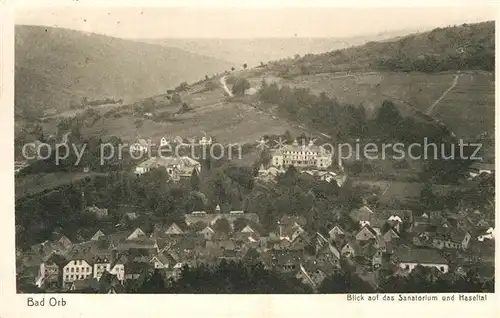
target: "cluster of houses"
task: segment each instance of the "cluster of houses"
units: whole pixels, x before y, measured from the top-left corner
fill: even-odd
[[[432,268],[437,274],[459,273],[464,265],[460,259],[453,257],[454,253],[465,253],[472,244],[484,244],[488,240],[494,240],[494,228],[472,232],[456,224],[446,215],[431,212],[417,215],[411,211],[401,210],[390,210],[375,212],[365,205],[349,212],[350,224],[333,224],[327,233],[312,232],[305,219],[299,216],[283,215],[273,229],[265,231],[260,224],[258,215],[241,211],[230,211],[222,213],[218,205],[214,213],[195,211],[185,215],[183,222],[155,226],[151,233],[147,233],[140,228],[127,232],[105,233],[101,229],[84,242],[73,243],[65,236],[59,235],[52,240],[33,246],[30,251],[18,255],[24,266],[31,263],[31,280],[39,287],[49,291],[61,291],[118,293],[123,292],[128,284],[139,282],[144,279],[149,271],[156,269],[162,271],[166,277],[176,279],[184,266],[216,265],[222,260],[252,263],[262,262],[266,268],[293,276],[315,289],[319,287],[325,278],[335,273],[344,266],[351,266],[362,279],[375,286],[378,273],[383,269],[394,275],[406,276],[419,265]],[[220,219],[230,226],[226,229],[220,226]]]
[[[152,140],[148,140],[141,138],[137,140],[137,141],[130,145],[129,151],[134,152],[147,153],[153,149],[161,147],[165,147],[171,145],[177,145],[192,146],[194,145],[207,146],[211,145],[213,141],[212,137],[208,136],[196,137],[192,137],[185,139],[179,136],[172,137],[164,136],[160,138],[159,144],[152,143]]]
[[[159,157],[152,157],[143,162],[136,166],[135,171],[135,175],[141,175],[150,171],[153,169],[164,168],[167,172],[172,181],[177,181],[187,178],[191,177],[194,172],[199,174],[201,171],[201,163],[187,156],[173,156],[165,157],[161,156]]]

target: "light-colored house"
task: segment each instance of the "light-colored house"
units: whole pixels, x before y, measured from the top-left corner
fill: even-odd
[[[136,228],[127,238],[127,240],[132,240],[146,237],[146,234],[140,228]]]
[[[149,142],[144,139],[139,139],[129,147],[130,152],[135,152],[146,153],[148,152],[151,145],[151,144],[150,140]]]
[[[159,269],[167,269],[173,267],[177,263],[168,252],[169,251],[162,251],[156,255],[152,258],[151,258],[150,262],[154,264],[154,268]]]
[[[87,260],[80,258],[76,258],[69,261],[63,268],[63,282],[65,287],[69,285],[76,280],[83,280],[87,278],[92,278],[93,272],[93,267]]]
[[[170,144],[170,143],[169,139],[168,141],[166,137],[162,137],[160,140],[160,147],[162,147]]]
[[[202,145],[211,145],[212,143],[212,139],[211,137],[207,138],[208,137],[204,136],[199,140],[199,144]]]
[[[336,225],[329,231],[329,236],[331,240],[335,240],[341,236],[344,236],[345,234],[344,230],[340,227],[340,226]]]
[[[99,280],[105,271],[111,272],[110,271],[110,267],[111,265],[109,259],[105,257],[99,257],[95,259],[93,266],[93,278]]]
[[[90,240],[93,241],[99,240],[100,238],[105,237],[105,234],[100,230],[98,230],[91,238]]]
[[[202,234],[205,239],[207,240],[211,240],[215,234],[215,232],[210,226],[206,226],[203,230],[199,231],[198,233]]]
[[[214,225],[217,220],[223,218],[227,219],[232,227],[234,228],[234,221],[239,218],[243,218],[254,223],[259,223],[259,216],[255,213],[246,213],[243,211],[231,211],[228,213],[221,213],[220,207],[216,209],[215,213],[207,213],[204,211],[194,211],[188,214],[185,214],[185,222],[188,227],[197,223],[202,223],[209,226]]]
[[[315,167],[319,169],[325,169],[332,165],[332,155],[324,148],[320,146],[315,146],[311,140],[306,146],[305,144],[301,145],[295,140],[291,145],[285,145],[280,149],[274,151],[272,155],[272,165],[276,167],[284,167],[293,166],[297,168],[311,167]]]
[[[170,235],[175,235],[182,234],[184,233],[180,227],[175,223],[173,223],[165,230],[165,234]]]
[[[239,232],[246,233],[255,233],[255,231],[248,225],[247,225]]]
[[[470,167],[469,174],[471,178],[474,178],[479,175],[484,173],[487,174],[491,174],[495,172],[495,168],[494,164],[490,164],[481,162],[474,162]]]
[[[26,161],[15,161],[14,168],[15,174],[19,173],[20,171],[29,166],[28,162]]]
[[[494,233],[494,229],[493,227],[489,227],[485,232],[477,237],[477,240],[481,242],[485,241],[486,240],[493,240],[495,236]]]
[[[126,261],[127,263],[126,257],[122,256],[123,257],[118,258],[110,264],[110,271],[109,271],[111,274],[116,276],[119,281],[123,283],[125,279],[125,267]]]
[[[58,264],[53,261],[49,258],[47,261],[40,263],[39,270],[35,284],[40,288],[42,288],[48,285],[55,284],[59,281],[59,277],[60,269]]]
[[[347,180],[347,176],[344,174],[338,174],[332,171],[312,170],[305,170],[301,172],[312,176],[321,180],[329,183],[334,181],[336,182],[338,187],[342,187],[346,180]]]
[[[91,206],[86,208],[86,211],[92,213],[98,218],[104,218],[108,216],[108,209],[104,208],[99,208],[95,206]]]
[[[259,180],[265,181],[267,182],[274,181],[278,175],[284,174],[286,171],[284,168],[280,167],[278,168],[273,166],[269,167],[266,169],[262,163],[259,169],[257,177],[255,177]]]

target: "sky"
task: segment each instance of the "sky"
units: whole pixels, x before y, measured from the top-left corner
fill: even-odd
[[[178,8],[96,7],[66,7],[29,9],[25,8],[16,10],[16,24],[40,25],[66,28],[124,38],[255,38],[278,37],[347,37],[402,30],[423,31],[437,27],[490,20],[495,20],[496,10],[486,6],[456,6],[458,7],[370,8],[269,8],[198,8],[192,7]]]

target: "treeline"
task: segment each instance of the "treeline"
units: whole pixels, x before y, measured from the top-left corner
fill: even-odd
[[[466,24],[435,29],[429,32],[412,34],[393,41],[377,42],[369,42],[363,45],[316,55],[310,54],[298,58],[268,64],[268,68],[278,72],[283,77],[288,78],[300,75],[307,75],[321,73],[351,71],[374,71],[378,70],[395,71],[414,71],[430,73],[446,71],[469,70],[495,71],[495,22],[490,21],[474,24]]]
[[[494,51],[479,51],[470,56],[464,56],[458,53],[455,55],[447,55],[443,57],[440,56],[430,55],[421,56],[417,58],[411,58],[404,54],[401,54],[393,58],[381,59],[377,60],[377,68],[390,71],[401,71],[408,72],[412,71],[430,73],[458,70],[475,70],[494,71],[495,67],[495,56]]]
[[[292,120],[299,121],[305,121],[311,124],[316,128],[338,138],[340,140],[354,139],[362,136],[366,133],[367,117],[365,109],[361,106],[345,105],[341,104],[336,100],[323,93],[318,96],[311,93],[308,89],[300,88],[291,88],[287,86],[280,87],[275,83],[268,84],[263,79],[259,93],[259,99],[263,102],[277,104],[283,112],[289,116]]]
[[[158,170],[139,177],[125,173],[113,173],[103,176],[96,176],[80,182],[61,187],[52,191],[17,201],[15,208],[16,232],[17,246],[25,248],[31,245],[51,239],[53,232],[62,233],[72,240],[77,240],[87,239],[99,229],[109,233],[116,231],[116,224],[122,224],[122,229],[131,230],[136,227],[140,227],[147,232],[151,231],[155,222],[177,222],[182,225],[184,214],[204,207],[204,200],[203,195],[190,189],[190,179],[184,183],[176,184],[167,182],[168,178],[166,171]],[[108,208],[108,218],[99,219],[93,214],[85,211],[84,206],[94,206]],[[124,206],[131,206],[141,217],[135,220],[129,220],[125,218]]]
[[[303,284],[293,276],[287,276],[264,268],[262,264],[257,264],[251,265],[240,262],[227,261],[222,260],[220,265],[212,267],[202,265],[195,268],[183,267],[179,280],[171,280],[167,279],[158,271],[156,271],[146,279],[142,285],[133,292],[140,293],[174,293],[178,294],[182,293],[199,294],[247,294],[252,293],[275,294],[294,294],[311,293],[312,291],[308,286]]]
[[[441,293],[494,292],[494,278],[489,280],[481,280],[478,275],[470,271],[464,275],[448,274],[433,275],[433,269],[418,266],[406,277],[390,275],[380,278],[376,285],[372,285],[362,279],[356,274],[343,270],[325,278],[316,291],[295,278],[296,273],[284,274],[271,270],[265,269],[261,262],[250,262],[244,259],[240,262],[222,260],[218,266],[211,266],[202,265],[194,268],[184,267],[181,272],[178,280],[165,278],[160,271],[156,270],[145,279],[142,284],[130,288],[128,292],[135,293],[165,293],[220,294],[242,294],[307,294],[315,292],[325,294],[372,293]],[[383,269],[377,273],[383,276]]]

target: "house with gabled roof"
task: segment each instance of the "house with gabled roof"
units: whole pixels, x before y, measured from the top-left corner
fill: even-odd
[[[199,234],[203,235],[203,237],[207,240],[211,240],[214,236],[216,233],[210,226],[206,226],[204,229],[198,232]]]
[[[138,228],[136,228],[127,238],[127,240],[131,240],[138,239],[146,237],[146,235],[142,229]]]
[[[239,232],[246,233],[255,233],[255,231],[248,225],[247,225]]]
[[[389,242],[393,240],[394,239],[398,239],[400,238],[400,234],[399,233],[395,228],[391,227],[386,231],[386,232],[382,234],[382,236],[385,242]]]
[[[343,257],[348,258],[354,257],[359,254],[359,245],[355,240],[349,239],[348,239],[346,243],[342,246],[341,250],[341,254]]]
[[[355,236],[356,240],[360,241],[364,241],[376,238],[378,233],[368,224],[361,228],[361,230],[359,230]]]
[[[40,288],[50,288],[59,287],[59,276],[61,272],[61,266],[65,264],[67,261],[63,256],[56,253],[57,252],[53,252],[39,265],[39,270],[35,284]]]
[[[101,230],[98,230],[90,239],[90,240],[95,241],[106,236]]]
[[[154,268],[161,269],[167,269],[174,266],[177,263],[167,250],[163,251],[162,251],[150,259],[150,263],[154,263]]]
[[[93,265],[93,278],[97,279],[98,280],[98,282],[101,277],[106,271],[110,271],[110,258],[108,257],[98,257],[94,260]]]
[[[449,263],[438,251],[434,249],[424,248],[419,248],[406,246],[402,246],[396,250],[392,256],[393,262],[400,268],[411,272],[418,265],[426,267],[432,267],[436,268],[443,273],[447,273],[449,269]]]
[[[330,239],[335,241],[338,238],[345,235],[345,231],[338,225],[336,225],[329,231],[328,235],[329,234]]]
[[[91,279],[93,274],[93,267],[90,261],[89,261],[83,256],[75,257],[70,260],[63,268],[63,285],[68,288],[74,281],[87,279]]]
[[[170,235],[174,235],[183,234],[184,232],[176,223],[172,223],[165,231],[165,234]]]
[[[340,253],[332,244],[328,243],[320,247],[316,253],[316,260],[319,265],[332,265],[330,266],[340,267]]]

